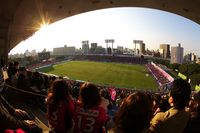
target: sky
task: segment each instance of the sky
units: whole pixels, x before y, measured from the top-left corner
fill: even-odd
[[[37,52],[41,52],[45,48],[50,51],[52,51],[54,47],[62,47],[65,45],[70,46],[74,46],[77,48],[81,48],[82,44],[80,43],[84,40],[89,40],[89,43],[97,43],[105,48],[105,39],[115,39],[114,48],[121,46],[128,48],[134,49],[133,40],[142,40],[146,44],[146,48],[150,50],[155,50],[159,49],[159,44],[170,44],[170,46],[177,46],[179,42],[183,48],[185,53],[192,52],[200,56],[200,25],[188,19],[178,15],[171,13],[159,10],[144,8],[108,8],[84,13],[70,17],[64,19],[42,28],[31,37],[17,45],[16,47],[11,50],[9,54],[24,53],[26,49],[30,51],[35,49]]]

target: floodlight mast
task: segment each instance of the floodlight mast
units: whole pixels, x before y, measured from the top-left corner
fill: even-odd
[[[136,56],[137,51],[136,53],[136,44],[142,44],[144,42],[141,40],[133,40],[133,42],[135,45],[135,50],[134,51]]]
[[[106,54],[108,54],[108,43],[111,43],[112,45],[112,49],[111,47],[112,53],[112,55],[114,51],[113,50],[113,45],[115,41],[114,39],[107,39],[105,40],[106,46]]]

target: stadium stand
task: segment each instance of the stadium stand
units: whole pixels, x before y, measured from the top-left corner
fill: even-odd
[[[53,82],[57,79],[62,78],[57,76],[44,74],[36,72],[29,71],[25,69],[16,69],[17,72],[15,72],[13,63],[10,64],[7,70],[9,77],[16,76],[16,80],[11,80],[10,78],[6,80],[3,86],[3,91],[1,92],[5,97],[7,101],[16,107],[19,107],[27,111],[27,113],[31,116],[38,126],[42,128],[44,132],[49,132],[49,127],[48,122],[45,116],[47,109],[45,102],[45,97],[47,96],[49,89]],[[101,93],[101,96],[109,103],[106,103],[107,107],[107,113],[109,116],[107,126],[105,125],[104,129],[110,129],[116,127],[115,122],[115,116],[123,105],[123,101],[132,94],[139,91],[134,90],[118,88],[112,88],[105,86],[100,86],[96,85]],[[185,132],[193,132],[195,133],[200,131],[199,124],[200,126],[199,117],[199,102],[200,97],[199,93],[192,93],[190,102],[186,107],[186,111],[190,113],[192,117],[190,119],[187,125],[185,128]],[[152,103],[152,114],[151,118],[157,114],[162,113],[166,111],[170,108],[166,101],[168,101],[168,94],[164,94],[159,92],[156,92],[140,90],[139,92],[144,93],[149,99]],[[73,101],[78,102],[79,100],[79,96],[80,88],[83,82],[67,79],[63,79],[67,82],[70,88],[70,92],[73,98]],[[160,83],[164,84],[170,81],[151,64],[147,64],[149,68],[156,76]],[[96,57],[88,57],[92,60],[96,60]],[[104,57],[110,61],[109,57]],[[159,95],[157,96],[161,98],[156,98],[155,95]]]

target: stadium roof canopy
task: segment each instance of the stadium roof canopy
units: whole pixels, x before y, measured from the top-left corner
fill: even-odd
[[[138,0],[2,0],[0,3],[0,57],[6,59],[8,54],[10,50],[16,46],[21,41],[26,39],[39,29],[40,25],[43,23],[52,23],[67,17],[89,11],[106,8],[117,7],[143,7],[157,9],[166,11],[174,13],[182,16],[194,21],[200,25],[200,1],[198,0]]]

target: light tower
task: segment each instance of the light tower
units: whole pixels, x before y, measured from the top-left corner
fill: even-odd
[[[141,40],[133,40],[133,42],[135,45],[135,55],[137,53],[136,50],[136,44],[142,44],[144,42]]]
[[[106,52],[108,55],[108,43],[111,43],[112,45],[111,51],[113,55],[113,45],[115,41],[114,39],[107,39],[105,40],[106,46]]]
[[[107,39],[105,40],[106,46],[106,54],[108,54],[108,47],[109,39]]]
[[[113,53],[113,47],[114,39],[111,39],[110,41],[112,45],[112,55]]]

